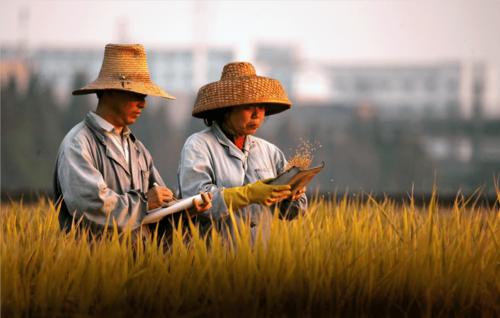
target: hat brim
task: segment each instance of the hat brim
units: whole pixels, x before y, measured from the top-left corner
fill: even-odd
[[[172,95],[171,95],[165,91],[157,85],[153,83],[127,82],[123,83],[111,82],[95,81],[82,88],[74,90],[72,93],[74,95],[82,95],[96,93],[100,91],[109,90],[118,90],[137,93],[150,96],[156,96],[172,100],[177,99]]]
[[[210,109],[208,110],[195,113],[193,110],[192,116],[196,118],[201,118],[201,119],[209,117],[214,112],[220,111],[222,109],[228,109],[241,106],[250,105],[259,105],[265,107],[265,115],[268,116],[276,114],[287,110],[291,108],[291,104],[286,104],[279,102],[275,102],[269,101],[267,102],[255,102],[243,103],[236,105],[230,105],[220,106],[214,109]]]

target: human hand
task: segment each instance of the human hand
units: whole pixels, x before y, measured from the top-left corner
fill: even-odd
[[[247,185],[248,192],[248,197],[251,203],[258,203],[262,204],[266,206],[270,206],[279,202],[285,199],[291,195],[290,189],[291,189],[290,185],[269,185],[262,181],[257,181],[257,182]]]
[[[291,200],[295,201],[299,199],[300,199],[300,198],[306,191],[306,187],[304,187],[302,188],[295,193],[291,198]]]
[[[174,196],[172,191],[166,187],[162,186],[154,186],[148,190],[147,196],[148,204],[148,210],[158,208],[166,204],[174,199]]]
[[[224,189],[223,196],[224,196],[224,200],[227,206],[232,206],[233,209],[238,209],[250,204],[255,203],[270,206],[281,201],[281,200],[285,199],[291,195],[290,185],[269,185],[260,180],[243,186],[228,188]]]
[[[194,199],[193,198],[193,203],[194,211],[197,213],[201,213],[206,211],[212,207],[212,202],[211,204],[212,197],[211,193],[207,192],[202,192],[200,194],[202,198],[203,202],[199,202]]]

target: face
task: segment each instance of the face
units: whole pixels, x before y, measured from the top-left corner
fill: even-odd
[[[112,122],[115,126],[119,126],[124,127],[133,124],[141,114],[142,110],[146,107],[146,95],[135,93],[134,92],[120,91],[110,91],[108,97],[110,114],[114,122]]]
[[[233,108],[227,115],[224,122],[225,126],[236,136],[249,135],[255,134],[257,130],[263,122],[265,117],[265,108],[261,105],[245,105],[239,106]]]

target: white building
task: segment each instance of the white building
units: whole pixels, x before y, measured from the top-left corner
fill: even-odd
[[[282,45],[284,46],[274,45],[257,45],[255,57],[256,63],[257,73],[265,76],[279,80],[284,87],[289,97],[293,98],[296,90],[295,84],[297,71],[299,68],[296,50],[292,46]]]
[[[370,107],[376,109],[379,114],[384,117],[405,117],[409,116],[436,117],[456,116],[459,112],[460,103],[461,68],[459,63],[436,63],[421,65],[391,65],[385,66],[381,65],[365,66],[361,65],[343,66],[331,66],[328,71],[330,76],[331,94],[333,102],[358,107]]]

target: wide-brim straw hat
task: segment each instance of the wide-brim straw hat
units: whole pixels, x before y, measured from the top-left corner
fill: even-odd
[[[157,96],[175,100],[175,97],[166,92],[151,80],[147,62],[146,52],[143,46],[139,44],[106,44],[103,62],[97,79],[84,87],[73,91],[73,95],[80,95],[94,93],[104,90],[119,90],[133,92],[146,95]]]
[[[199,89],[193,110],[192,115],[198,118],[205,118],[212,111],[235,106],[251,104],[262,104],[266,109],[266,115],[271,115],[281,112],[290,108],[291,104],[284,89],[278,80],[273,79],[256,75],[255,68],[251,63],[245,62],[234,62],[224,66],[220,80],[203,86]]]

